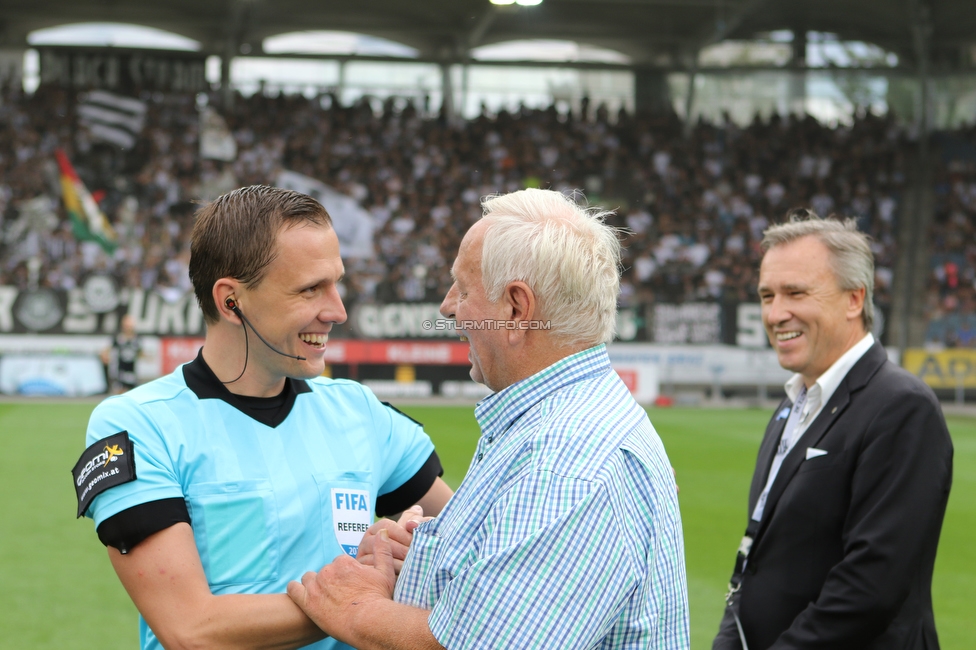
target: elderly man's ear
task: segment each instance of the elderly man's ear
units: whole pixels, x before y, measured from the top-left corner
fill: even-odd
[[[509,313],[507,315],[508,320],[519,322],[531,321],[537,314],[537,302],[533,292],[523,281],[511,282],[506,288],[505,295]],[[517,340],[522,338],[525,332],[529,331],[527,327],[510,330],[510,340]]]
[[[538,307],[536,298],[533,292],[525,282],[517,281],[509,284],[506,290],[508,299],[512,309],[512,319],[519,320],[527,320],[535,317]]]

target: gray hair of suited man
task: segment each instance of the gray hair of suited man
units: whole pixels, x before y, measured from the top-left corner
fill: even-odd
[[[830,254],[831,268],[840,288],[845,291],[865,288],[865,294],[862,320],[865,332],[871,332],[874,320],[873,292],[874,288],[874,258],[870,245],[870,237],[857,229],[856,219],[821,218],[811,210],[800,208],[789,211],[787,222],[774,225],[765,230],[761,246],[764,252],[774,247],[786,244],[806,236],[813,236],[827,248]]]
[[[511,281],[524,281],[535,294],[539,307],[537,320],[550,321],[549,335],[567,344],[592,346],[612,341],[616,328],[616,310],[620,284],[620,240],[616,229],[603,223],[610,212],[584,207],[555,190],[527,189],[508,194],[488,197],[483,200],[484,220],[489,223],[482,246],[482,279],[487,299],[495,303]]]

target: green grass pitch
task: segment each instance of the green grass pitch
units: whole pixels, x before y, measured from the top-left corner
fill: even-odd
[[[0,403],[0,487],[3,497],[0,501],[0,649],[130,649],[138,646],[136,612],[117,579],[89,520],[76,520],[70,469],[83,448],[83,434],[93,403]],[[745,520],[745,501],[759,440],[770,413],[758,410],[655,409],[650,414],[677,471],[685,539],[694,650],[708,648],[722,612],[722,597]],[[948,418],[955,447],[954,483],[938,556],[933,593],[938,630],[943,648],[963,650],[972,646],[972,604],[976,599],[976,483],[976,418]],[[470,407],[414,407],[402,409],[426,424],[445,466],[445,481],[456,487],[466,470],[479,432]]]

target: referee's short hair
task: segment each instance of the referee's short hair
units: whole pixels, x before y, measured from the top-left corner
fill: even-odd
[[[221,196],[198,211],[192,232],[189,274],[198,303],[208,324],[218,322],[219,314],[212,295],[214,284],[221,278],[234,278],[249,287],[255,287],[261,282],[268,266],[277,256],[277,234],[285,227],[309,223],[331,227],[332,221],[324,207],[310,196],[290,190],[258,185],[238,189]]]

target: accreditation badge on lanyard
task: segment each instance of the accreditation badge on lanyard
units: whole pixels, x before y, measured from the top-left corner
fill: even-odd
[[[355,559],[363,535],[372,523],[372,517],[369,492],[364,490],[345,488],[331,488],[332,519],[337,542],[344,552]]]

